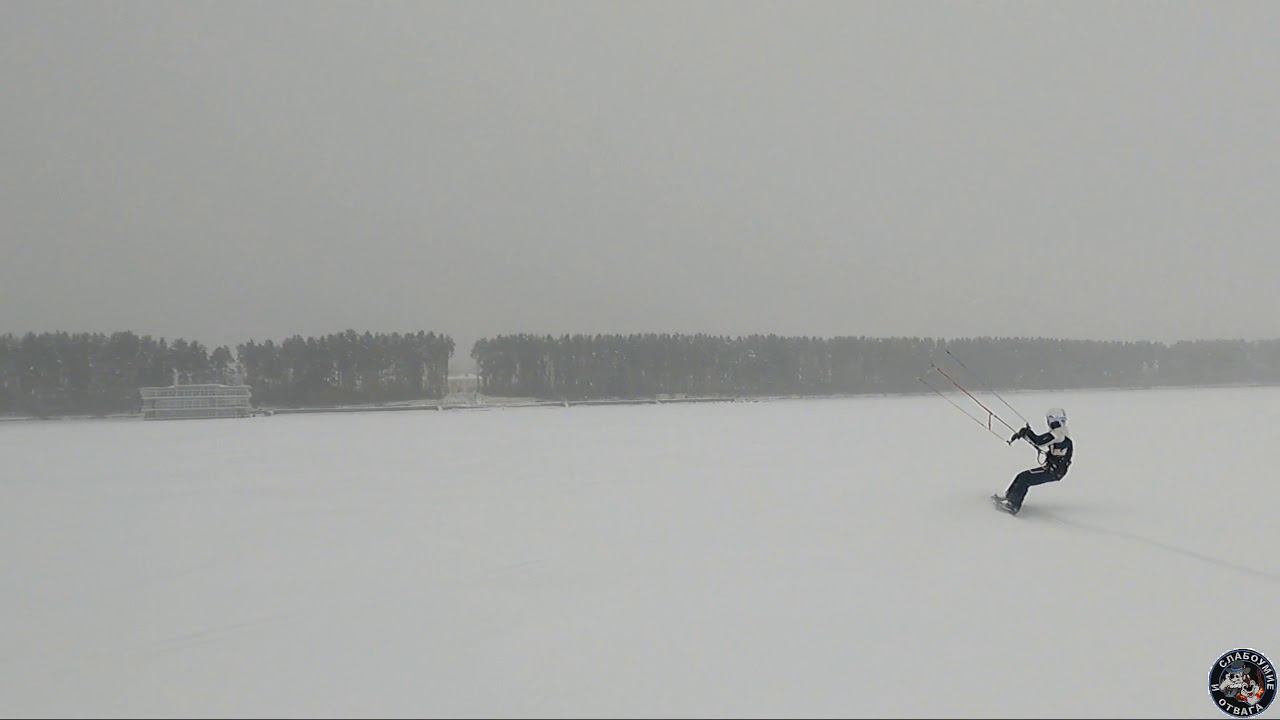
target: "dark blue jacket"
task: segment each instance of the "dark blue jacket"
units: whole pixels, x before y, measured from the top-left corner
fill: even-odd
[[[1071,439],[1064,428],[1055,428],[1044,434],[1037,434],[1025,427],[1018,435],[1029,440],[1045,453],[1043,465],[1045,469],[1060,478],[1066,474],[1071,463],[1074,447]]]

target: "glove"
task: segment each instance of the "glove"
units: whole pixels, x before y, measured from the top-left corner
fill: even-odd
[[[1010,443],[1014,442],[1020,439],[1032,435],[1032,430],[1028,424],[1021,429],[1014,433],[1010,440]]]

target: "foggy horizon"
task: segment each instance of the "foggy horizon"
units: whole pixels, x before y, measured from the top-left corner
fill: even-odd
[[[1266,82],[1280,73],[1280,46],[1270,41],[1280,10],[1267,4],[1177,5],[935,4],[360,5],[294,4],[73,5],[9,3],[0,8],[0,159],[4,160],[0,332],[121,330],[219,345],[335,332],[432,330],[453,336],[461,360],[477,338],[504,333],[689,333],[952,338],[977,336],[1159,341],[1280,338],[1272,291],[1280,247],[1271,237],[1280,215],[1274,200],[1280,103]]]
[[[0,367],[1,715],[17,717],[730,718],[891,717],[1254,717],[1273,705],[1280,628],[1263,613],[1280,584],[1276,426],[1280,408],[1280,85],[1280,2],[648,0],[644,2],[6,0],[0,3]]]

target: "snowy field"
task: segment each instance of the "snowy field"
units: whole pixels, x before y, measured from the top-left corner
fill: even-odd
[[[1208,667],[1225,650],[1248,645],[1280,660],[1280,388],[1024,394],[1011,398],[1043,430],[1044,407],[1067,407],[1077,459],[1064,482],[1031,489],[1022,516],[996,513],[987,498],[1035,460],[1029,446],[1006,447],[934,396],[724,404],[297,416],[170,423],[111,421],[5,423],[0,430],[0,716],[437,715],[1218,716],[1206,693]]]

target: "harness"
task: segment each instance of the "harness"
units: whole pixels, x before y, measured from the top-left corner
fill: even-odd
[[[1069,437],[1064,434],[1062,438],[1048,445],[1044,452],[1043,468],[1059,477],[1066,474],[1071,463],[1071,457],[1073,449],[1073,445]]]

